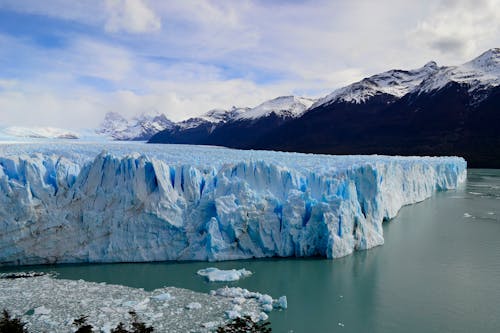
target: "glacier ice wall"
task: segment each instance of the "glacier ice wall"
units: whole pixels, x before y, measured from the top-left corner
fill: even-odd
[[[242,152],[226,149],[184,147],[170,155],[149,150],[143,155],[136,154],[96,152],[100,147],[93,147],[76,154],[73,148],[36,147],[17,153],[0,148],[0,194],[0,265],[59,263],[182,260],[222,260],[278,256],[319,256],[335,258],[383,244],[382,222],[395,216],[402,206],[423,200],[439,190],[453,189],[466,178],[466,161],[456,157],[421,157],[348,156],[341,157],[264,152]]]

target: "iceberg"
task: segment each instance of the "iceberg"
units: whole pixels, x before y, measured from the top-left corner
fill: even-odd
[[[336,156],[260,151],[241,151],[216,147],[172,145],[148,145],[140,143],[90,143],[58,142],[0,144],[0,265],[15,265],[93,262],[130,262],[176,260],[214,261],[264,257],[317,256],[336,258],[384,244],[382,222],[394,217],[402,206],[421,201],[438,191],[456,188],[466,178],[466,161],[457,157]]]
[[[244,277],[247,277],[253,274],[250,270],[242,269],[236,270],[237,269],[225,270],[220,270],[213,267],[208,268],[199,270],[197,272],[198,275],[206,277],[209,282],[229,282],[236,281]]]

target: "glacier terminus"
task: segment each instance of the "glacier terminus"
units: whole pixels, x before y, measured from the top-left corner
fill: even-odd
[[[0,265],[100,262],[131,262],[177,260],[195,260],[212,261],[267,257],[316,256],[335,258],[347,255],[357,250],[365,250],[384,243],[382,223],[394,217],[402,206],[422,201],[437,191],[457,188],[466,178],[466,161],[458,157],[336,156],[260,151],[244,151],[208,146],[159,145],[136,143],[90,143],[59,140],[40,143],[0,143]]]

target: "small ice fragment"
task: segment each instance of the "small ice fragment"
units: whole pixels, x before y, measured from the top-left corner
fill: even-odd
[[[272,297],[268,295],[264,294],[263,294],[259,297],[258,301],[261,305],[270,304],[272,305],[273,301]]]
[[[51,313],[51,309],[46,308],[43,306],[41,306],[34,309],[34,314],[37,315],[47,315]]]
[[[274,307],[280,309],[286,309],[287,307],[287,298],[286,296],[282,296],[274,303]]]
[[[215,321],[210,321],[212,322],[207,322],[202,324],[201,326],[205,328],[209,328],[209,329],[218,327],[219,325],[219,323]]]
[[[227,317],[232,320],[240,317],[241,316],[239,312],[233,310],[229,310],[225,312]]]
[[[189,310],[200,309],[202,308],[202,305],[200,303],[196,302],[192,302],[188,304],[185,308]]]
[[[468,213],[464,213],[464,215],[462,215],[466,218],[469,218],[474,217],[472,215]]]
[[[491,211],[487,212],[488,215],[495,215],[495,213]]]
[[[263,312],[262,311],[259,315],[258,319],[260,320],[258,321],[264,321],[268,319],[269,318],[267,314]]]
[[[343,327],[345,326],[342,322],[338,322],[338,326]]]
[[[252,272],[243,268],[238,270],[234,269],[228,270],[222,270],[212,267],[207,268],[196,271],[198,275],[206,277],[210,282],[227,282],[236,281],[244,277],[248,277],[248,276],[252,275]]]
[[[241,297],[236,297],[232,299],[232,303],[234,304],[238,304],[240,305],[244,303],[245,302],[245,298]],[[214,293],[215,295],[215,290]]]
[[[273,310],[273,306],[270,304],[263,304],[262,309],[264,311],[269,313],[270,312]]]
[[[137,301],[125,301],[127,302],[123,302],[122,305],[123,306],[128,307],[132,307],[136,305],[137,303]]]
[[[150,297],[153,299],[157,301],[167,301],[172,299],[173,297],[169,294],[171,293],[164,293]]]

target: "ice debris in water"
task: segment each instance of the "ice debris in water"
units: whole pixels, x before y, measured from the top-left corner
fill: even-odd
[[[121,322],[130,322],[129,311],[135,311],[140,321],[154,328],[155,332],[213,332],[215,328],[224,325],[232,318],[243,316],[249,316],[255,321],[268,319],[260,300],[265,298],[267,303],[269,298],[246,290],[232,289],[206,294],[170,287],[154,290],[150,292],[140,289],[102,283],[57,279],[50,276],[39,276],[9,280],[0,278],[0,309],[6,309],[14,316],[27,323],[27,329],[31,332],[65,333],[74,331],[73,320],[83,315],[88,316],[87,322],[94,327],[95,332],[109,332]],[[230,294],[239,299],[236,304]]]
[[[222,270],[212,267],[208,268],[202,269],[197,271],[198,275],[206,277],[208,281],[213,282],[227,282],[236,281],[244,277],[252,276],[252,272],[243,268],[238,270],[234,269],[228,270]]]
[[[200,303],[196,302],[192,302],[186,305],[186,309],[190,310],[197,309],[201,309],[202,307],[202,305]]]
[[[233,300],[234,305],[232,309],[226,312],[227,317],[230,319],[241,316],[240,307],[236,304],[241,304],[242,300],[255,299],[262,308],[263,312],[257,316],[251,316],[252,320],[256,321],[263,320],[262,318],[267,318],[266,312],[270,312],[274,309],[286,309],[288,304],[286,296],[282,296],[277,300],[266,294],[262,294],[257,292],[252,292],[246,289],[235,287],[227,287],[226,287],[211,291],[210,294],[229,298]]]
[[[40,144],[0,144],[0,213],[3,231],[0,235],[0,265],[94,262],[123,262],[177,260],[206,260],[211,261],[266,257],[315,256],[335,258],[384,244],[382,222],[395,216],[402,206],[424,200],[437,191],[456,188],[466,178],[466,161],[457,157],[337,156],[224,149],[211,147],[106,143],[100,144],[83,144],[44,143]]]

